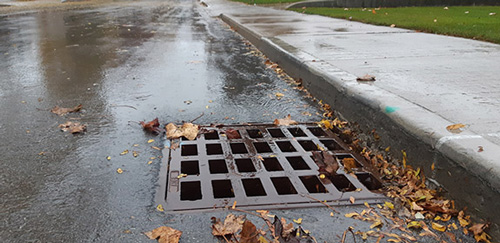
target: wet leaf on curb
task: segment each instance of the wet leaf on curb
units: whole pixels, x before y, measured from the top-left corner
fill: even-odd
[[[466,127],[465,126],[464,124],[458,123],[459,124],[455,124],[447,126],[446,129],[450,132],[454,133],[458,133],[462,132],[462,128]]]
[[[183,232],[166,226],[162,226],[148,232],[144,232],[145,235],[150,239],[158,239],[158,243],[178,243],[180,238]]]
[[[144,130],[148,132],[155,133],[160,133],[162,129],[158,126],[160,126],[158,118],[156,118],[153,120],[148,122],[144,122],[144,121],[139,122]]]
[[[179,138],[183,136],[188,139],[190,140],[194,140],[197,136],[199,131],[199,129],[198,125],[195,125],[191,123],[185,123],[181,126],[179,127],[172,123],[168,123],[166,127],[166,135],[168,139],[175,139]]]
[[[432,225],[431,223],[432,228],[436,230],[441,232],[445,232],[446,230],[446,226],[433,222],[432,221]]]
[[[490,241],[491,237],[486,233],[483,231],[485,230],[489,227],[489,223],[480,223],[476,224],[475,224],[468,229],[474,234],[474,238],[475,238],[477,242],[483,242],[490,243]]]
[[[375,76],[366,74],[367,75],[361,76],[363,77],[359,77],[355,80],[360,81],[373,81],[377,80],[375,78]]]
[[[291,115],[289,114],[283,119],[275,119],[274,121],[274,125],[281,126],[286,126],[298,124],[296,121],[291,119]]]
[[[215,219],[215,223],[212,226],[212,234],[215,236],[220,236],[233,235],[237,233],[238,231],[242,229],[245,216],[243,215],[238,216],[238,217],[232,214],[228,214],[225,219],[222,223],[219,219]]]
[[[65,132],[68,131],[73,134],[80,133],[84,133],[82,132],[86,131],[86,125],[78,122],[74,122],[68,121],[65,123],[61,124],[58,126],[61,130]]]
[[[62,116],[68,113],[72,113],[80,111],[83,107],[81,104],[72,108],[63,108],[56,105],[55,107],[51,109],[51,112],[60,116]]]
[[[158,204],[156,208],[158,211],[163,212],[164,212],[164,209],[162,205],[160,204]]]
[[[120,168],[118,168],[117,171],[118,174],[122,174],[123,172],[124,171]]]

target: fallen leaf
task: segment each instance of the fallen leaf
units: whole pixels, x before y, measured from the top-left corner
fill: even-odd
[[[239,130],[232,129],[228,129],[224,131],[224,135],[225,133],[227,137],[229,139],[241,139],[241,136],[239,132],[237,131]]]
[[[257,230],[255,225],[248,220],[245,220],[243,224],[242,229],[240,233],[240,243],[259,243],[258,236],[259,236],[259,232]]]
[[[411,205],[411,209],[417,211],[422,211],[425,209],[421,207],[414,202],[412,202]]]
[[[342,158],[342,163],[344,166],[344,171],[346,171],[348,173],[352,172],[352,169],[357,168],[356,162],[354,158],[344,158],[343,160]]]
[[[81,110],[83,106],[81,104],[72,108],[63,108],[56,105],[52,110],[51,108],[51,112],[60,116],[62,116],[68,113],[72,113],[77,112]]]
[[[302,218],[298,218],[298,219],[295,220],[294,218],[293,221],[294,222],[298,224],[301,224],[302,222]]]
[[[168,139],[174,139],[179,138],[183,136],[188,139],[190,140],[194,140],[197,136],[198,135],[199,127],[198,126],[191,123],[185,123],[180,127],[172,123],[169,123],[166,127],[166,135]]]
[[[124,155],[130,152],[128,151],[130,150],[124,150],[124,151],[120,153],[120,155]]]
[[[416,228],[414,229],[422,228],[422,226],[419,221],[411,221],[411,222],[407,224],[407,228]]]
[[[465,125],[463,124],[460,123],[456,124],[450,125],[446,127],[447,130],[453,133],[459,133],[463,131],[460,129],[465,127]]]
[[[144,234],[150,238],[148,239],[158,239],[158,243],[178,243],[180,238],[183,232],[166,226],[161,226],[149,232],[145,232]]]
[[[345,217],[350,218],[356,217],[360,216],[359,213],[353,212],[352,213],[348,213],[344,215]]]
[[[376,81],[375,76],[369,75],[367,74],[361,77],[359,77],[355,80],[360,81]]]
[[[61,124],[58,126],[61,130],[65,132],[68,131],[73,134],[77,133],[81,133],[85,131],[86,129],[86,125],[76,122],[67,121],[66,123]]]
[[[433,222],[432,221],[431,227],[432,225],[432,228],[441,232],[445,232],[446,230],[446,226]]]
[[[351,196],[349,199],[349,200],[353,205],[355,202],[355,198]]]
[[[291,115],[289,113],[288,116],[283,119],[275,119],[274,124],[274,125],[281,126],[286,126],[298,124],[298,122],[295,122],[297,121],[291,119]]]
[[[339,165],[335,158],[331,154],[326,151],[312,151],[313,159],[318,166],[319,167],[318,171],[320,172],[320,176],[326,177],[325,176],[326,173],[328,176],[332,176],[337,174],[337,171],[339,167]]]
[[[132,152],[134,157],[136,157],[140,154],[136,151],[134,151]]]
[[[445,233],[450,239],[452,243],[457,243],[456,237],[453,233],[449,232],[445,232]]]
[[[161,132],[160,125],[157,117],[153,120],[148,122],[142,122],[144,121],[139,122],[144,130],[150,132],[154,133],[158,133]]]
[[[242,229],[243,224],[244,220],[243,220],[245,216],[241,215],[237,217],[236,216],[232,214],[228,214],[225,219],[223,224],[220,220],[216,219],[218,220],[212,225],[212,234],[215,236],[219,236],[232,235],[236,233],[240,230]]]
[[[123,172],[124,171],[120,168],[118,168],[117,171],[117,173],[122,174]]]
[[[107,156],[106,158],[109,162],[111,160],[111,156]]]
[[[484,150],[483,146],[478,146],[478,152],[483,152]]]
[[[390,26],[391,28],[395,28],[397,26],[395,24],[391,24]]]
[[[156,209],[161,212],[164,212],[164,209],[162,205],[160,204],[158,205],[157,205]]]
[[[383,223],[382,222],[380,219],[376,219],[374,223],[371,225],[370,226],[371,230],[372,229],[376,227],[382,226]]]
[[[390,209],[393,210],[394,208],[394,204],[390,202],[386,202],[388,201],[384,202],[384,206],[385,206]]]
[[[149,139],[147,142],[148,144],[154,142],[156,140],[152,139]]]

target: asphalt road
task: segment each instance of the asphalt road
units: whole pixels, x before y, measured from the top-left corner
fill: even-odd
[[[205,114],[195,122],[199,124],[222,123],[269,122],[290,114],[297,121],[317,121],[321,119],[319,106],[301,92],[293,89],[271,69],[267,69],[262,60],[244,41],[218,19],[207,17],[197,1],[169,1],[114,4],[92,9],[21,14],[0,17],[0,185],[0,242],[151,242],[141,233],[165,225],[184,231],[181,242],[218,242],[211,235],[210,216],[224,217],[228,212],[216,212],[192,214],[166,214],[155,210],[154,199],[160,165],[161,152],[150,147],[164,145],[161,137],[144,133],[137,122],[158,117],[162,123],[188,121]],[[354,211],[360,207],[340,207],[341,214],[331,217],[327,208],[274,211],[289,220],[304,217],[303,227],[311,231],[319,241],[338,242],[344,230],[349,226],[368,228],[370,224],[343,217],[343,213]],[[60,131],[58,125],[67,121],[75,121],[87,124],[87,133],[74,135]],[[53,106],[70,107],[83,104],[83,112],[61,116],[53,114],[49,111]],[[137,158],[131,154],[119,155],[126,149],[139,152]],[[264,223],[257,218],[250,216],[259,228]],[[278,100],[275,92],[283,93],[284,97]],[[116,173],[119,167],[124,173]]]

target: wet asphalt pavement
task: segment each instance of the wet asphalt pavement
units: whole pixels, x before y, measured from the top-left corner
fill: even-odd
[[[228,213],[222,211],[199,214],[167,214],[156,211],[154,199],[160,164],[161,152],[150,147],[163,145],[161,138],[143,132],[137,121],[148,120],[158,117],[162,123],[188,121],[205,114],[195,122],[201,124],[220,123],[269,122],[290,114],[297,121],[317,121],[321,119],[319,106],[300,91],[295,90],[264,65],[262,58],[257,56],[242,39],[219,20],[207,16],[197,1],[175,1],[171,2],[146,2],[104,6],[96,9],[33,13],[0,17],[0,155],[0,193],[0,241],[5,242],[151,242],[141,233],[165,225],[184,231],[181,242],[218,242],[211,236],[210,216],[223,217]],[[318,241],[338,242],[343,231],[349,226],[367,227],[368,223],[338,216],[331,217],[327,208],[316,208],[273,212],[289,220],[304,217],[304,228],[311,230]],[[76,135],[61,132],[57,126],[69,120],[85,123],[88,127],[86,134]],[[49,111],[53,106],[71,107],[80,104],[84,107],[82,112],[59,117]],[[137,157],[119,154],[126,149],[140,153]],[[262,227],[263,222],[250,215],[257,227]],[[276,99],[276,91],[285,94],[281,100]],[[359,208],[338,208],[343,213]],[[119,168],[124,169],[122,175],[115,172]]]

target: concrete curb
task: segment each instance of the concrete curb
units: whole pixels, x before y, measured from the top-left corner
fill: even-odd
[[[499,160],[500,147],[482,137],[467,130],[459,134],[453,134],[445,129],[451,122],[403,98],[376,87],[367,83],[357,82],[355,76],[316,58],[291,46],[277,38],[267,38],[251,28],[242,24],[230,15],[222,14],[220,18],[246,38],[273,61],[278,63],[291,77],[304,79],[304,85],[312,94],[330,104],[348,120],[357,121],[363,130],[367,131],[376,128],[383,141],[388,141],[392,151],[406,150],[412,165],[425,169],[427,177],[435,178],[457,202],[459,206],[467,206],[475,215],[493,221],[491,232],[498,232],[500,213],[497,209],[497,201],[500,197],[500,166],[495,162]],[[393,105],[403,109],[395,111],[390,111]],[[484,151],[478,153],[478,144],[483,147]],[[433,172],[429,168],[434,163],[436,168]],[[419,157],[412,160],[412,155]]]

